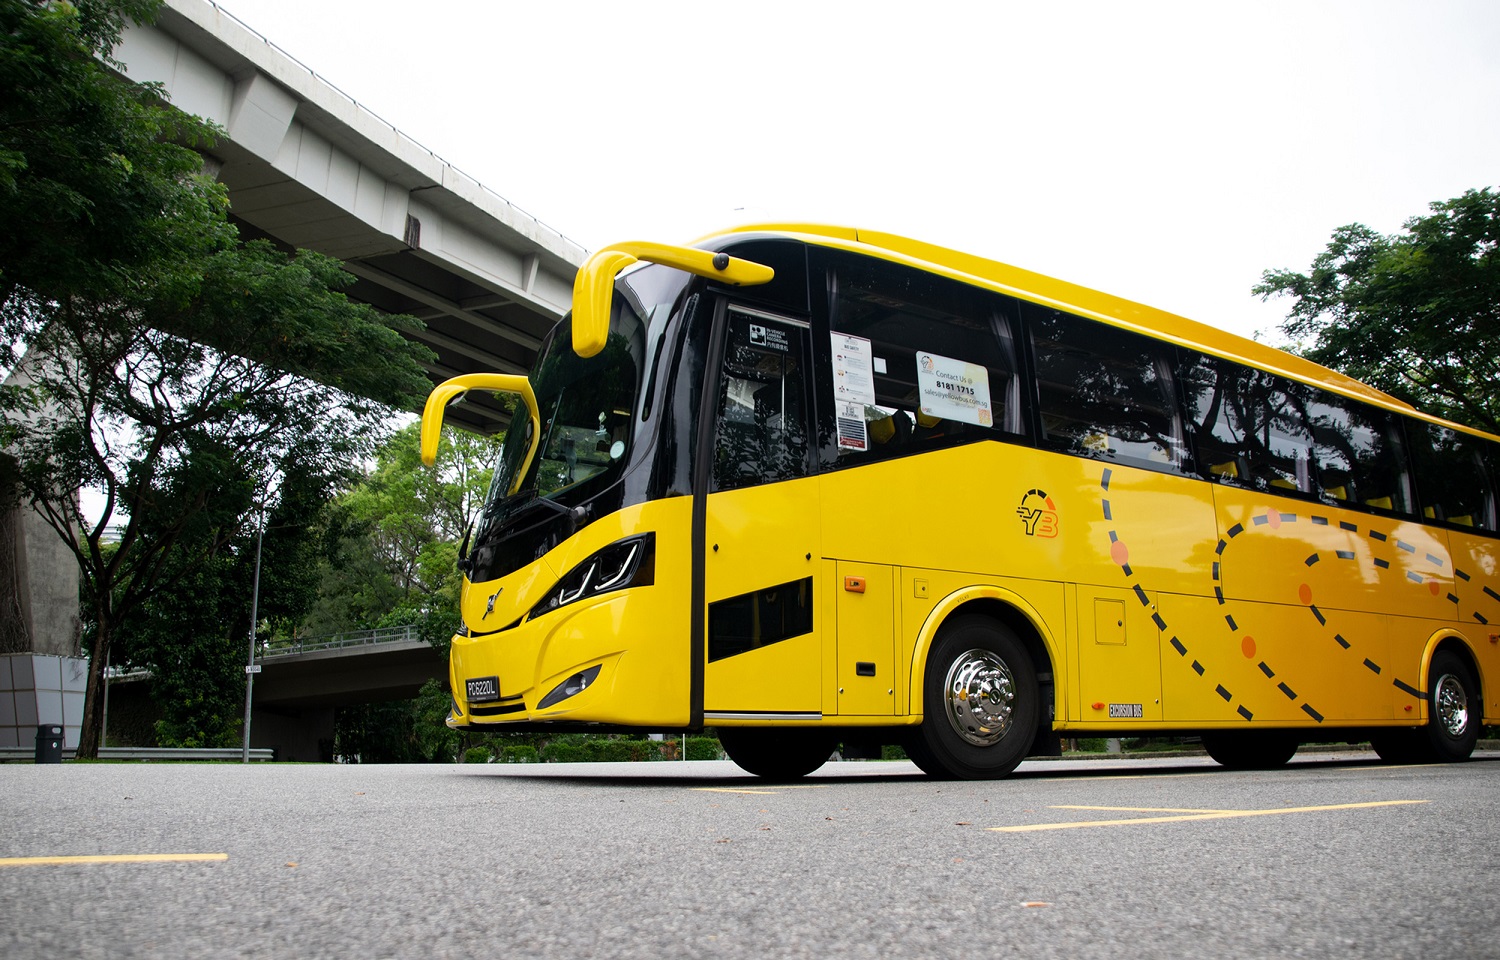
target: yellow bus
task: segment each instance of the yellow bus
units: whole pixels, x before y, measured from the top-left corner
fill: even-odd
[[[437,387],[423,416],[424,457],[435,454],[445,405],[473,389],[519,396],[482,517],[464,554],[463,622],[451,646],[452,727],[478,731],[716,730],[730,759],[759,776],[799,777],[839,749],[865,757],[894,742],[934,777],[1002,778],[1027,756],[1057,755],[1062,737],[1197,735],[1222,764],[1265,768],[1286,762],[1302,742],[1370,741],[1387,760],[1466,759],[1483,723],[1500,723],[1499,439],[1424,415],[1369,386],[1294,356],[1161,311],[999,263],[891,235],[814,224],[742,227],[685,247],[633,242],[595,253],[577,277],[573,310],[545,339],[531,377],[473,373]]]

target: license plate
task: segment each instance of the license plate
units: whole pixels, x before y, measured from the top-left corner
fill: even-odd
[[[493,701],[500,699],[500,690],[497,676],[466,679],[466,688],[467,700],[472,703]]]

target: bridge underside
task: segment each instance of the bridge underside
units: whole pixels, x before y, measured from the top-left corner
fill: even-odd
[[[128,29],[116,53],[130,79],[160,83],[176,107],[219,124],[225,133],[204,158],[207,166],[228,189],[232,214],[246,237],[266,237],[289,248],[309,248],[340,259],[357,279],[350,296],[389,312],[415,314],[428,328],[412,336],[437,354],[428,371],[434,382],[471,372],[528,373],[541,340],[570,305],[572,281],[585,251],[409,139],[217,7],[202,0],[168,0],[154,25]],[[450,411],[451,421],[483,433],[504,428],[509,416],[491,397],[474,395]]]

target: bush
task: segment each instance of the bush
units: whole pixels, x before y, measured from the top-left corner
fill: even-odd
[[[555,763],[566,763],[583,762],[587,759],[585,748],[579,743],[560,738],[544,745],[539,754],[542,762]]]
[[[574,734],[564,734],[551,739],[540,750],[539,757],[542,762],[568,763],[575,762],[631,762],[654,761],[663,759],[662,742],[631,736],[613,736]]]
[[[508,745],[501,747],[497,760],[503,763],[538,763],[540,759],[537,749],[531,745]]]
[[[686,742],[686,760],[719,760],[723,755],[719,742],[715,737],[687,737]]]
[[[472,747],[465,751],[463,758],[463,763],[489,763],[493,758],[493,754],[488,746],[478,746]]]
[[[1085,738],[1076,740],[1076,752],[1099,753],[1105,752],[1106,746],[1106,738]]]
[[[886,744],[882,748],[881,760],[885,761],[904,760],[909,759],[907,753],[901,745],[895,744]]]

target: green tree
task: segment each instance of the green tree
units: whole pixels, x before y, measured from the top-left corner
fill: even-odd
[[[105,66],[125,20],[149,18],[158,4],[144,0],[81,0],[76,4],[0,0],[0,218],[0,334],[26,352],[0,397],[0,446],[8,451],[0,494],[16,490],[38,509],[78,560],[92,634],[92,661],[78,755],[95,756],[102,713],[101,674],[120,626],[230,548],[261,504],[274,509],[287,463],[348,464],[368,455],[384,431],[387,403],[411,408],[429,387],[419,362],[431,355],[399,335],[417,323],[352,303],[340,292],[352,279],[336,261],[304,250],[289,256],[265,242],[238,243],[221,188],[205,175],[189,143],[211,141],[213,129],[170,108],[157,88],[133,86]],[[86,522],[73,492],[86,487],[102,491],[106,506],[98,522]],[[106,546],[105,531],[121,512],[127,516],[117,546]]]
[[[1500,193],[1486,187],[1431,205],[1429,214],[1408,219],[1401,234],[1384,236],[1358,223],[1340,227],[1306,274],[1286,269],[1266,271],[1252,291],[1263,298],[1292,297],[1292,309],[1282,329],[1310,359],[1353,376],[1430,412],[1493,432],[1500,432]]]
[[[312,633],[364,627],[417,624],[426,640],[443,648],[457,625],[461,579],[456,566],[461,539],[479,515],[500,440],[456,430],[444,438],[434,469],[420,464],[419,424],[412,424],[398,432],[378,451],[374,471],[338,501],[347,536],[339,558],[329,565]]]
[[[240,742],[252,593],[257,564],[257,525],[237,523],[249,505],[225,500],[210,508],[224,511],[222,526],[238,526],[238,531],[217,551],[177,548],[164,559],[168,568],[190,563],[186,570],[169,569],[166,587],[141,605],[139,613],[120,624],[112,664],[149,668],[152,696],[163,714],[157,725],[157,741],[161,746],[214,747],[237,746]],[[259,630],[285,633],[304,617],[314,598],[321,551],[320,516],[338,487],[344,485],[353,471],[349,466],[290,461],[282,463],[278,501],[263,519],[265,529],[260,548]]]

